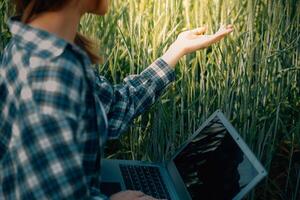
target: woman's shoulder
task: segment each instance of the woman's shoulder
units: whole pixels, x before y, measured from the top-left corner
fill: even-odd
[[[29,46],[25,47],[19,44],[12,38],[12,40],[3,53],[3,57],[0,66],[0,75],[6,84],[10,89],[10,94],[19,94],[20,90],[26,86],[35,94],[43,93],[46,98],[50,94],[58,94],[67,96],[71,94],[70,98],[80,99],[81,93],[85,90],[86,84],[85,84],[83,68],[76,54],[69,48],[64,48],[62,52],[58,54],[58,53],[50,49],[41,49],[41,47],[33,48]],[[53,51],[54,55],[48,51]]]
[[[6,62],[6,64],[9,64],[31,68],[42,65],[52,65],[59,66],[64,68],[69,67],[76,68],[80,68],[82,64],[87,63],[83,53],[82,53],[71,44],[65,40],[55,35],[44,30],[33,27],[27,24],[22,23],[16,18],[11,18],[9,22],[10,31],[12,36],[9,46],[5,51],[5,59],[1,62]]]
[[[55,55],[51,54],[48,50],[39,50],[34,48],[32,49],[22,47],[12,41],[5,49],[2,56],[1,65],[1,74],[4,78],[8,78],[14,75],[21,75],[27,74],[38,73],[37,76],[47,78],[44,76],[56,76],[63,77],[67,80],[67,77],[77,77],[79,78],[84,75],[83,70],[83,66],[77,55],[70,48],[65,48],[59,55]]]

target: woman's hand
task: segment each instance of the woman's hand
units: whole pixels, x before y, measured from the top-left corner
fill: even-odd
[[[113,200],[158,200],[150,196],[146,195],[143,193],[139,191],[135,191],[127,190],[129,191],[124,191],[117,193],[113,195],[108,199]]]
[[[183,32],[179,34],[177,40],[172,44],[168,50],[162,57],[170,66],[175,66],[179,59],[183,56],[201,49],[207,48],[213,44],[218,42],[233,31],[233,26],[231,25],[227,25],[229,26],[222,26],[215,34],[209,35],[205,35],[206,30],[207,32],[207,27],[203,27],[188,31]]]

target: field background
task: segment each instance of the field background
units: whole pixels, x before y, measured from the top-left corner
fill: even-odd
[[[105,17],[85,16],[81,24],[81,31],[93,38],[100,46],[100,53],[105,57],[105,62],[99,66],[101,74],[107,77],[112,83],[119,84],[126,75],[139,73],[165,52],[167,48],[181,31],[198,27],[204,25],[208,25],[210,33],[216,31],[220,24],[232,23],[235,27],[235,32],[221,43],[210,48],[184,57],[177,66],[176,70],[177,78],[158,102],[152,107],[150,111],[139,117],[127,132],[122,137],[120,141],[113,141],[109,143],[107,150],[108,157],[150,160],[155,161],[167,159],[187,137],[194,132],[205,119],[217,109],[221,109],[241,134],[255,154],[262,162],[269,174],[252,193],[248,195],[248,199],[273,199],[296,200],[300,199],[300,62],[300,0],[125,0],[111,0],[111,6],[110,11]],[[0,53],[10,38],[5,22],[13,11],[8,1],[0,0]]]

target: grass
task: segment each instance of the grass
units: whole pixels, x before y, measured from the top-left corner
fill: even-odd
[[[9,31],[8,30],[7,26],[5,22],[7,21],[8,17],[11,12],[10,11],[10,6],[8,1],[2,1],[4,0],[0,1],[0,55],[8,41],[9,41],[10,35]]]
[[[101,45],[101,53],[105,55],[106,60],[104,64],[99,66],[101,74],[109,78],[112,83],[120,83],[125,76],[129,74],[139,73],[164,53],[167,48],[181,31],[204,25],[208,25],[210,33],[216,30],[220,24],[233,23],[235,27],[235,32],[223,42],[208,49],[199,51],[183,58],[176,68],[177,76],[176,82],[171,85],[161,99],[146,113],[138,118],[128,132],[122,136],[120,141],[110,142],[107,152],[109,157],[149,160],[166,160],[188,136],[194,132],[205,119],[218,108],[222,109],[226,116],[238,130],[254,152],[269,172],[269,176],[249,195],[247,199],[278,199],[295,200],[300,198],[300,57],[299,53],[300,47],[300,2],[296,0],[160,0],[142,0],[130,1],[112,0],[110,12],[104,17],[85,16],[81,24],[81,31],[94,38]],[[0,25],[2,29],[3,12],[1,12]],[[3,35],[7,33],[1,29],[1,43]]]
[[[180,62],[177,67],[177,78],[175,82],[149,112],[138,118],[128,132],[122,138],[121,142],[115,142],[111,143],[107,153],[112,157],[151,160],[166,160],[186,138],[216,109],[221,108],[225,114],[239,131],[252,149],[270,173],[268,177],[258,186],[256,191],[249,195],[247,199],[299,199],[300,154],[299,150],[300,124],[300,105],[299,28],[299,1],[243,0],[216,0],[212,1],[206,0],[197,1],[193,0],[155,0],[123,1],[117,0],[112,2],[111,12],[103,18],[88,16],[82,21],[82,30],[86,33],[97,39],[102,46],[102,52],[107,58],[105,64],[100,66],[101,73],[110,78],[113,83],[120,83],[125,76],[132,73],[139,73],[163,53],[181,31],[204,25],[210,26],[209,32],[215,31],[220,24],[231,23],[235,25],[235,33],[220,44],[185,57]]]

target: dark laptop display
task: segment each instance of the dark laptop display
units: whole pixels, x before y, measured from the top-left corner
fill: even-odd
[[[226,200],[232,199],[259,174],[258,173],[254,166],[249,161],[243,152],[224,126],[217,116],[212,120],[200,131],[195,138],[191,140],[188,144],[173,160],[179,173],[183,180],[190,195],[193,200]]]

